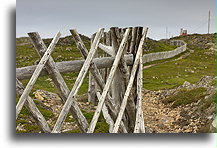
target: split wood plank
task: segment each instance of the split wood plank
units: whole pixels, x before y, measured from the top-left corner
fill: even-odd
[[[59,92],[63,103],[66,101],[70,92],[70,91],[67,86],[56,65],[52,57],[50,55],[50,57],[45,65],[46,68],[50,76]],[[70,107],[70,112],[75,120],[80,130],[84,133],[86,132],[89,125],[86,119],[79,108],[78,104],[75,99],[74,101],[73,99],[73,104],[71,108]],[[40,36],[37,32],[32,32],[28,34],[36,50],[40,57],[42,57],[47,49],[47,48]]]
[[[95,81],[99,87],[99,89],[102,94],[103,91],[104,86],[105,88],[105,83],[103,79],[101,74],[100,74],[99,70],[94,62],[92,62],[89,69]],[[88,55],[88,51],[85,46],[78,33],[75,29],[71,30],[70,31],[75,42],[77,47],[80,51],[83,57],[86,59]],[[118,113],[118,109],[115,103],[114,102],[113,103],[110,95],[108,92],[107,97],[106,105],[110,108],[110,111],[113,117],[113,119],[116,119]],[[125,127],[123,123],[121,123],[121,128],[124,133],[126,133],[127,132]],[[113,129],[113,126],[112,127]]]
[[[133,85],[134,80],[136,73],[139,63],[139,60],[143,49],[142,48],[142,47],[144,43],[145,37],[146,39],[147,31],[149,29],[145,29],[145,30],[139,44],[138,50],[136,55],[134,63],[131,74],[129,83],[127,89],[125,93],[124,98],[121,105],[119,114],[118,115],[117,119],[114,126],[113,133],[117,133],[120,125],[120,123],[122,119],[127,103],[128,98],[130,94],[131,89]]]
[[[36,122],[39,126],[41,130],[45,133],[50,133],[51,131],[51,130],[47,122],[44,117],[38,109],[32,98],[29,96],[27,96],[27,100],[26,100],[25,104],[24,104],[27,109],[32,115]],[[16,78],[16,91],[19,97],[20,96],[23,94],[24,88],[24,87],[20,81]]]
[[[139,81],[137,84],[139,88],[138,87],[139,92],[138,95],[141,99],[139,100],[140,102],[140,108],[139,106],[140,110],[141,117],[140,120],[141,120],[140,123],[140,133],[145,133],[144,117],[144,116],[142,108],[142,96],[143,81],[143,52],[140,57],[140,61],[139,65],[140,63],[139,68],[139,73],[138,71],[139,75],[139,78],[141,78],[137,80]]]
[[[130,30],[131,29],[127,29],[124,35],[124,37],[120,45],[119,49],[117,53],[109,75],[107,81],[103,90],[103,92],[100,99],[94,115],[90,124],[88,131],[88,133],[93,133],[94,130],[97,122],[105,100],[107,94],[112,81],[114,77],[114,74],[118,67],[118,64],[120,60],[121,56],[123,53],[126,43]]]
[[[85,61],[83,66],[75,82],[71,92],[70,93],[65,104],[64,105],[62,110],[52,131],[52,133],[59,133],[61,129],[63,123],[69,111],[69,110],[73,104],[73,100],[74,100],[79,89],[91,64],[91,62],[95,54],[98,47],[99,42],[102,36],[104,29],[100,28],[98,32],[97,33],[92,45],[91,44],[91,48],[86,60]]]
[[[50,56],[50,55],[59,39],[61,35],[59,31],[55,36],[48,48],[47,50],[41,59],[34,72],[25,89],[24,90],[24,91],[19,100],[16,106],[16,120],[18,116],[30,92],[37,79],[40,74],[40,73]]]

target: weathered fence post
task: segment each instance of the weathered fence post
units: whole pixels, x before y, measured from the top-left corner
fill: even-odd
[[[95,105],[97,104],[97,96],[96,94],[97,90],[96,92],[97,87],[96,89],[97,86],[95,85],[96,83],[94,79],[92,74],[90,72],[89,75],[89,79],[88,94],[88,102],[89,102]],[[94,40],[96,34],[93,34],[91,37],[91,46],[93,44],[93,40]],[[96,53],[94,57],[97,57],[98,53],[97,55],[97,50]]]
[[[130,79],[125,93],[124,96],[123,100],[121,104],[120,111],[116,120],[115,123],[113,131],[113,133],[117,133],[120,125],[120,123],[122,119],[125,109],[127,105],[128,97],[129,99],[130,92],[133,86],[133,82],[134,82],[137,70],[139,63],[140,57],[142,53],[143,48],[142,47],[144,43],[145,37],[146,39],[147,30],[147,28],[144,32],[142,37],[139,43],[138,50],[136,54],[135,61],[134,59],[134,64],[132,69]]]

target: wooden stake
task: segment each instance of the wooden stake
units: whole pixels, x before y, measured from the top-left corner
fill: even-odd
[[[50,55],[59,39],[61,35],[59,31],[55,36],[47,50],[41,59],[34,72],[25,89],[24,90],[24,91],[19,100],[16,106],[16,120],[18,116],[30,92],[37,79],[40,74],[40,73],[50,56]]]

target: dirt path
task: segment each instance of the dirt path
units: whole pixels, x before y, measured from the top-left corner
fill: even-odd
[[[161,93],[160,91],[156,92],[150,91],[146,92],[144,92],[143,97],[143,109],[145,124],[149,129],[150,127],[150,132],[157,133],[176,133],[181,132],[180,129],[180,128],[177,124],[173,124],[176,122],[174,121],[178,121],[180,117],[181,108],[179,108],[171,109],[170,106],[164,105],[161,100],[159,94],[158,96],[158,92]]]

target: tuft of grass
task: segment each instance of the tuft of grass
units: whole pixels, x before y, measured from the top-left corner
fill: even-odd
[[[206,109],[210,107],[211,104],[216,102],[216,94],[214,94],[212,95],[206,99],[204,99],[202,100],[202,104],[199,108],[200,111],[202,112],[206,110]]]
[[[216,86],[216,80],[215,79],[213,80],[209,83],[211,86]]]
[[[67,133],[81,133],[79,129],[77,128],[75,129],[64,132]]]
[[[197,88],[189,90],[185,89],[185,88],[181,90],[176,94],[167,98],[166,98],[162,101],[166,104],[169,103],[173,103],[172,106],[174,108],[181,105],[185,105],[189,104],[193,102],[195,102],[205,97],[206,93],[206,88],[200,87],[201,88]]]
[[[65,120],[67,122],[74,122],[75,121],[74,118],[72,118],[68,117],[72,115],[69,113],[68,114]]]
[[[25,124],[24,127],[26,129],[25,132],[22,133],[39,133],[40,131],[40,129],[38,125]]]
[[[51,111],[45,109],[41,106],[37,105],[39,106],[37,106],[39,110],[47,121],[49,119],[55,116],[54,115]]]
[[[23,119],[18,119],[16,122],[16,127],[18,124],[22,124],[29,123],[25,120]]]

